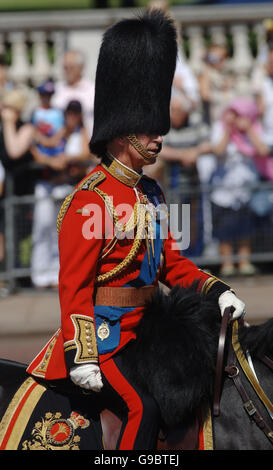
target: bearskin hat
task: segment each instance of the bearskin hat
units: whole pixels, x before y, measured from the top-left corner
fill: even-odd
[[[115,137],[134,134],[164,135],[169,131],[170,125],[169,107],[172,82],[176,64],[177,50],[176,30],[172,19],[159,10],[147,10],[141,16],[131,19],[124,19],[115,24],[105,32],[100,50],[96,73],[93,134],[90,143],[90,151],[101,156],[105,150],[105,144]]]

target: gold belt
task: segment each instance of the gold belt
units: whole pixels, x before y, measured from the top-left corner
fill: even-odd
[[[112,306],[123,307],[135,307],[144,306],[147,301],[150,300],[157,287],[152,285],[141,287],[140,288],[130,287],[98,287],[95,292],[94,301],[94,305]]]

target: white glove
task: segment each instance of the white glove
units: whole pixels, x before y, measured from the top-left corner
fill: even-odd
[[[88,364],[84,364],[71,368],[70,372],[70,376],[73,383],[85,389],[94,391],[99,392],[103,386],[101,374],[99,366],[97,364],[89,363]]]
[[[224,314],[225,309],[229,307],[233,307],[234,311],[231,318],[232,320],[237,319],[244,315],[245,313],[245,306],[244,302],[237,298],[235,294],[231,291],[230,290],[226,291],[220,295],[218,301],[222,317]]]

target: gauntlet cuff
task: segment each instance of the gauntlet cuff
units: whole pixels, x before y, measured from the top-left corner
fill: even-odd
[[[88,316],[75,314],[71,316],[75,331],[74,339],[64,343],[64,349],[67,367],[70,368],[77,364],[90,363],[98,363],[98,354],[96,338],[95,331],[94,322],[92,318]]]

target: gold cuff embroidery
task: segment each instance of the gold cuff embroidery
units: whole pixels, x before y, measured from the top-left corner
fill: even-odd
[[[76,353],[74,363],[94,362],[98,362],[98,355],[96,339],[94,323],[92,318],[84,315],[76,315],[71,315],[75,330],[74,340],[66,342],[64,346],[65,353],[66,352],[72,349],[76,349]]]
[[[213,284],[214,285],[217,281],[218,280],[212,277],[208,279],[207,279],[203,285],[201,291],[201,293],[206,295],[211,288]]]
[[[210,276],[204,283],[201,290],[201,293],[206,295],[214,284],[217,282],[221,282],[221,283],[226,285],[230,288],[231,287],[220,279],[213,275],[212,275],[209,273],[200,269],[199,271],[200,271],[206,274],[210,275]]]

